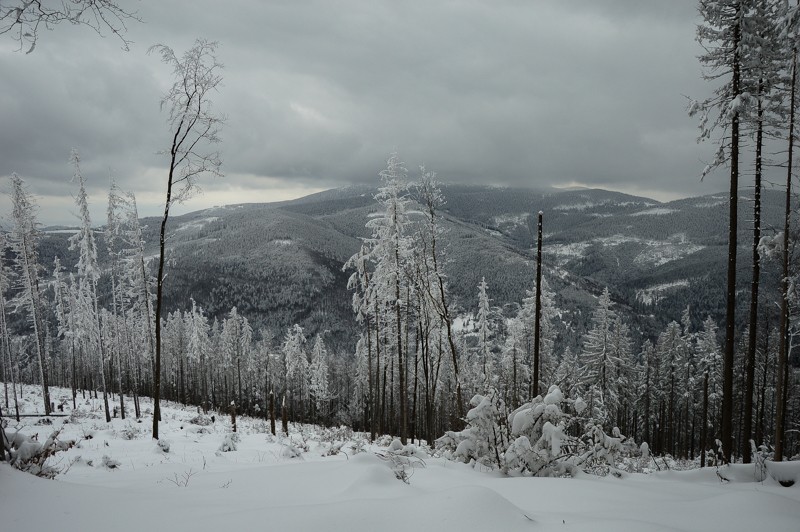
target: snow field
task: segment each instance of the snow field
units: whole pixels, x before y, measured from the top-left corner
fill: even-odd
[[[291,424],[291,438],[271,437],[266,422],[239,416],[237,451],[219,451],[230,431],[230,417],[217,414],[215,422],[205,426],[189,422],[198,415],[195,408],[164,403],[160,428],[169,451],[150,438],[151,418],[146,414],[142,421],[115,419],[106,425],[99,400],[81,400],[73,418],[53,418],[53,425],[36,425],[38,418],[22,418],[22,424],[9,419],[8,432],[38,433],[41,440],[60,427],[62,439],[77,439],[80,443],[55,458],[63,472],[52,482],[0,465],[0,522],[5,530],[84,532],[104,527],[119,532],[150,530],[334,530],[361,531],[456,530],[460,531],[575,530],[653,531],[658,530],[800,530],[800,487],[783,488],[770,478],[756,483],[752,465],[720,469],[731,482],[721,483],[715,469],[611,477],[545,478],[511,477],[431,456],[419,448],[409,447],[408,485],[397,479],[388,460],[390,437],[371,444],[346,428],[333,429]],[[42,408],[36,389],[27,386],[21,410],[30,412]],[[69,390],[54,389],[53,397],[69,396]],[[143,398],[143,410],[152,410],[152,403]],[[340,445],[343,452],[325,456]],[[785,466],[797,474],[795,463]]]

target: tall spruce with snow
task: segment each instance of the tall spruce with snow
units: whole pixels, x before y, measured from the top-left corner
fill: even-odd
[[[749,442],[753,434],[753,406],[755,382],[756,348],[758,339],[759,295],[761,263],[759,249],[761,237],[761,198],[762,186],[764,137],[774,135],[777,129],[783,126],[785,111],[781,109],[783,96],[777,88],[785,77],[784,71],[788,56],[785,40],[780,38],[779,22],[782,18],[784,9],[781,0],[757,0],[750,3],[747,16],[753,29],[751,33],[752,45],[745,47],[744,62],[751,75],[745,76],[746,89],[752,96],[754,110],[746,118],[745,126],[749,128],[755,147],[753,214],[752,269],[749,315],[748,342],[745,366],[743,424],[740,443],[743,461],[749,464],[751,457]]]
[[[609,291],[606,287],[598,301],[597,307],[592,318],[593,326],[585,337],[581,359],[583,366],[581,381],[582,387],[588,399],[589,414],[597,423],[606,423],[615,421],[620,405],[620,399],[616,382],[625,375],[620,375],[620,369],[630,361],[630,343],[627,326],[619,319],[613,309]]]
[[[97,247],[88,206],[88,197],[85,186],[85,181],[80,168],[80,156],[74,149],[70,155],[74,170],[73,180],[78,183],[78,192],[75,199],[80,225],[78,232],[70,238],[70,250],[78,250],[78,262],[76,266],[78,283],[78,312],[77,327],[81,330],[86,350],[95,354],[102,389],[105,412],[107,423],[111,420],[108,398],[105,369],[106,359],[106,345],[100,316],[97,289],[97,283],[101,275],[97,257]]]
[[[236,383],[236,391],[235,400],[237,405],[243,406],[245,399],[243,392],[242,366],[246,368],[249,360],[253,333],[248,320],[239,314],[234,306],[229,313],[228,318],[224,321],[222,329],[222,343],[223,355],[228,362],[231,369],[234,373],[232,381]]]
[[[107,223],[103,234],[110,265],[109,274],[111,285],[112,304],[110,312],[112,317],[112,334],[113,342],[110,342],[110,358],[116,362],[116,372],[119,397],[121,418],[125,420],[125,412],[123,386],[122,342],[120,326],[120,317],[124,314],[125,298],[120,280],[120,261],[124,250],[121,240],[123,233],[122,225],[123,217],[121,211],[123,200],[115,181],[112,180],[108,196],[107,217]]]
[[[656,432],[653,421],[656,416],[652,413],[658,402],[658,390],[655,384],[658,379],[656,352],[654,344],[649,340],[645,340],[642,346],[639,363],[638,374],[642,377],[641,384],[635,388],[640,398],[638,402],[641,414],[641,418],[643,427],[643,441],[648,443],[652,447],[653,438]]]
[[[14,253],[19,277],[19,303],[28,308],[29,318],[33,329],[39,372],[39,376],[43,397],[45,414],[49,415],[51,411],[49,388],[49,354],[46,329],[45,311],[39,281],[38,246],[38,234],[35,214],[37,208],[33,197],[26,189],[23,180],[16,174],[11,175],[11,185],[12,215],[14,224],[9,236],[10,246]]]
[[[210,374],[209,361],[211,354],[210,325],[207,318],[204,314],[202,307],[198,306],[192,297],[191,302],[191,309],[184,317],[187,334],[187,357],[190,364],[198,369],[197,382],[199,390],[197,394],[203,407],[207,409],[210,401],[209,392],[209,380]]]
[[[286,369],[286,393],[291,399],[290,404],[293,409],[299,412],[301,419],[304,414],[303,408],[307,405],[309,393],[308,386],[308,371],[309,367],[307,355],[305,350],[306,338],[300,325],[296,324],[288,329],[282,347],[282,351],[285,359]]]
[[[700,442],[701,460],[705,462],[705,454],[709,446],[709,441],[714,441],[714,437],[708,439],[709,429],[715,430],[721,411],[722,395],[721,354],[717,337],[717,325],[710,316],[704,321],[702,331],[698,332],[696,348],[697,366],[698,371],[703,377],[703,391]]]
[[[370,368],[368,362],[368,353],[367,342],[362,332],[357,342],[355,352],[355,373],[353,379],[353,390],[349,405],[350,416],[354,424],[359,420],[364,428],[369,427],[369,398]]]
[[[689,457],[691,441],[694,437],[694,431],[689,430],[696,416],[695,407],[697,400],[697,385],[700,381],[697,377],[697,353],[696,348],[697,334],[691,331],[691,325],[690,308],[688,307],[683,311],[681,322],[682,330],[681,343],[683,363],[682,371],[680,396],[683,400],[680,409],[680,422],[679,432],[680,446],[679,450],[682,457]]]
[[[729,221],[726,308],[726,324],[725,347],[723,362],[723,398],[721,439],[726,460],[731,460],[733,449],[733,384],[735,333],[736,277],[740,131],[743,112],[750,101],[750,94],[744,90],[747,86],[743,79],[744,46],[748,46],[750,33],[747,23],[745,0],[699,0],[699,9],[703,22],[697,27],[697,40],[703,45],[705,53],[698,58],[705,70],[704,79],[717,84],[712,96],[701,102],[693,101],[690,106],[690,115],[700,114],[700,132],[699,141],[710,139],[715,132],[719,133],[718,146],[714,159],[703,171],[703,177],[714,169],[727,163],[729,168]]]
[[[331,394],[329,386],[329,379],[328,354],[322,335],[318,334],[312,347],[311,354],[309,389],[310,394],[314,402],[316,416],[318,420],[327,418]]]
[[[481,361],[484,383],[489,386],[495,373],[491,354],[490,337],[492,333],[491,328],[491,311],[490,300],[487,293],[488,285],[485,280],[483,276],[478,286],[478,308],[476,317],[477,321],[476,325],[478,336],[479,361]]]
[[[367,265],[369,252],[366,245],[362,245],[359,251],[347,260],[343,267],[345,271],[351,269],[356,270],[349,276],[347,288],[354,291],[352,298],[352,307],[356,315],[357,322],[362,323],[364,327],[362,338],[366,337],[366,387],[365,424],[369,427],[370,439],[374,440],[377,429],[377,407],[375,399],[376,395],[375,391],[380,362],[380,338],[379,333],[380,327],[377,298],[374,285],[370,281],[370,273]],[[375,368],[373,371],[373,360],[375,360]],[[374,327],[374,343],[373,340],[373,325]]]
[[[660,396],[659,415],[660,440],[657,450],[675,454],[676,419],[679,397],[681,378],[684,361],[683,335],[680,325],[673,320],[659,336],[656,345],[656,354],[659,365],[659,380],[657,384]]]
[[[367,228],[372,229],[372,235],[365,241],[369,250],[368,259],[374,266],[372,281],[374,285],[379,308],[385,313],[381,322],[391,327],[389,334],[385,335],[387,348],[392,350],[392,354],[397,362],[399,417],[399,428],[401,443],[406,444],[408,431],[408,397],[406,381],[407,370],[405,362],[403,340],[403,312],[405,303],[403,296],[409,288],[405,267],[411,252],[411,240],[407,234],[408,218],[407,173],[397,154],[393,153],[389,157],[386,168],[380,174],[383,184],[374,198],[383,209],[367,222]]]
[[[798,43],[800,39],[800,6],[794,6],[786,10],[784,25],[789,64],[784,67],[790,73],[786,90],[788,94],[788,115],[786,136],[788,141],[786,173],[784,223],[781,247],[782,276],[781,289],[781,312],[779,326],[779,347],[776,371],[776,398],[774,443],[775,442],[774,460],[783,461],[786,420],[786,413],[788,408],[790,331],[790,299],[793,291],[790,267],[790,237],[792,225],[792,183],[794,168],[794,146],[796,138],[795,126],[797,105]]]

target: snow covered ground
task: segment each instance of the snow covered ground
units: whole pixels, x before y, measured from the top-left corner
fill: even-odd
[[[170,447],[167,453],[150,437],[150,416],[141,421],[115,419],[106,425],[98,400],[82,400],[74,418],[53,418],[53,426],[36,425],[38,418],[22,418],[21,425],[11,420],[9,432],[38,433],[41,441],[53,428],[62,428],[62,437],[79,439],[78,445],[55,458],[64,471],[51,482],[0,464],[0,527],[12,531],[85,531],[108,529],[116,532],[174,530],[210,531],[233,530],[462,531],[573,530],[600,531],[708,530],[800,530],[800,485],[785,489],[771,479],[755,483],[752,465],[720,470],[731,482],[722,483],[713,469],[600,478],[587,475],[579,478],[512,478],[420,453],[408,459],[409,484],[397,479],[386,458],[388,438],[357,453],[363,439],[347,430],[292,425],[291,439],[272,438],[264,421],[240,417],[237,451],[219,451],[230,431],[230,418],[218,415],[214,423],[204,426],[190,423],[197,410],[172,404],[164,406],[161,430]],[[35,389],[26,387],[23,411],[41,407]],[[53,398],[67,397],[70,392],[56,389]],[[339,445],[343,452],[325,457]]]

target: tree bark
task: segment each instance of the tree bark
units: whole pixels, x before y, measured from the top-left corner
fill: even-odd
[[[726,308],[726,326],[725,347],[723,363],[723,401],[721,431],[724,459],[727,462],[731,460],[733,452],[733,377],[735,338],[736,272],[738,212],[739,143],[739,129],[740,119],[738,110],[733,110],[731,118],[730,158],[729,227]],[[737,99],[741,94],[740,82],[740,52],[741,28],[738,15],[733,27],[732,96]],[[737,15],[741,12],[741,5],[737,5]]]
[[[793,160],[794,128],[795,116],[796,82],[797,73],[796,68],[797,52],[795,48],[792,57],[790,100],[790,114],[788,140],[788,154],[783,243],[782,258],[781,306],[779,346],[776,374],[777,379],[775,399],[776,403],[775,418],[775,444],[774,461],[783,461],[785,411],[787,406],[785,389],[789,386],[786,378],[788,370],[788,329],[789,267],[789,234],[791,227],[791,191]]]

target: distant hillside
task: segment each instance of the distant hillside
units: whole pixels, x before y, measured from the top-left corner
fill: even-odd
[[[578,336],[588,325],[595,297],[606,285],[634,330],[645,336],[653,335],[689,305],[696,325],[709,314],[721,321],[724,307],[723,291],[727,245],[727,207],[724,196],[712,195],[663,203],[651,199],[601,190],[552,190],[450,185],[443,188],[447,203],[442,214],[448,232],[446,269],[455,305],[462,314],[474,311],[478,283],[485,276],[493,302],[506,316],[514,313],[526,291],[533,286],[536,212],[544,212],[544,248],[545,276],[555,291],[563,319],[574,334],[563,334],[561,346],[576,346]],[[281,336],[288,326],[298,321],[312,333],[330,329],[332,343],[349,347],[355,327],[343,263],[358,250],[368,216],[376,211],[375,188],[355,185],[280,203],[235,205],[196,212],[170,219],[168,231],[167,309],[187,308],[192,297],[213,316],[222,317],[234,305],[258,327],[268,327]],[[751,230],[746,224],[753,206],[741,199],[739,282],[743,290],[749,283],[749,245]],[[47,233],[42,242],[42,264],[52,264],[53,256],[60,255],[64,264],[73,264],[77,257],[65,248],[69,230]],[[783,198],[779,192],[764,192],[764,229],[780,226]],[[156,254],[158,219],[144,219],[151,254]],[[776,287],[775,267],[765,267],[765,290]]]

